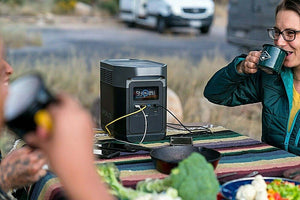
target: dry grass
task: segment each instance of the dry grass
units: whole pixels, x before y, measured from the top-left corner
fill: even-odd
[[[29,32],[27,31],[27,27],[21,24],[16,25],[14,24],[9,24],[2,22],[0,22],[0,34],[3,39],[4,39],[5,45],[8,48],[20,48],[26,46],[42,46],[42,37],[40,33],[36,32]]]
[[[38,61],[34,63],[28,60],[21,63],[12,63],[15,72],[13,78],[25,73],[36,71],[40,73],[45,79],[46,83],[53,93],[57,93],[63,91],[68,93],[79,99],[82,104],[86,107],[89,107],[92,103],[99,95],[100,85],[99,87],[100,76],[99,68],[95,67],[88,69],[88,68],[84,59],[84,56],[75,56],[75,55],[71,58],[62,60],[57,58],[53,57],[44,61]],[[98,58],[94,58],[95,63],[96,64],[92,66],[98,66],[99,62]]]
[[[16,5],[7,3],[0,2],[0,15],[5,16],[36,16],[42,13],[51,12],[51,10],[53,6],[53,1],[51,0],[45,0],[41,1],[25,1],[24,4],[20,5]]]

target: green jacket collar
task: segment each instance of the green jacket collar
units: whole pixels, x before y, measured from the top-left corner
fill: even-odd
[[[281,75],[282,80],[284,84],[284,85],[287,95],[289,103],[289,110],[290,110],[292,106],[293,96],[293,73],[291,68],[286,68],[284,67],[280,75]]]

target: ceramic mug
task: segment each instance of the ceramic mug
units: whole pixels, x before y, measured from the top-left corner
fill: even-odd
[[[280,74],[283,63],[287,55],[287,52],[284,50],[276,46],[269,44],[264,44],[263,47],[261,55],[259,59],[258,67],[262,69],[264,71],[269,74]]]

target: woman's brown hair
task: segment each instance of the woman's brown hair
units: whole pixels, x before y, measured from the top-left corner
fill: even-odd
[[[296,12],[300,17],[300,1],[298,0],[282,0],[284,1],[280,1],[282,2],[277,6],[275,16],[276,16],[279,11],[284,10],[290,10]]]

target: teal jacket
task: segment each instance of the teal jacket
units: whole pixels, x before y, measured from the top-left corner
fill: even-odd
[[[300,123],[299,110],[296,115],[291,128],[290,132],[288,132],[288,126],[290,111],[292,106],[293,94],[293,75],[291,69],[283,67],[282,71],[279,75],[268,74],[260,70],[254,74],[240,74],[235,70],[238,63],[245,59],[244,55],[237,57],[227,66],[221,69],[210,79],[205,88],[204,95],[210,102],[217,104],[229,106],[235,106],[260,102],[262,103],[262,141],[273,146],[280,148],[298,155],[300,155]]]

